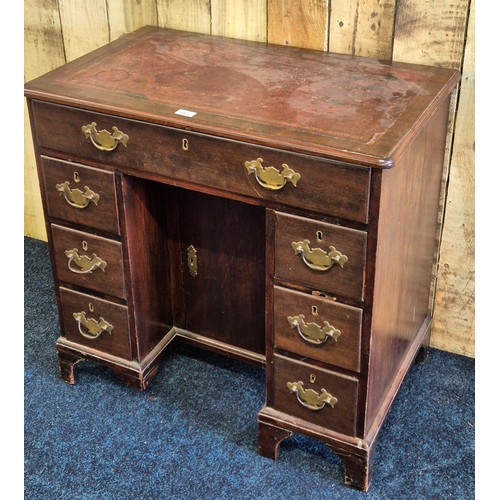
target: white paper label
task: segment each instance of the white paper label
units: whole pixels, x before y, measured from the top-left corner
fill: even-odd
[[[175,113],[175,114],[187,117],[193,117],[198,113],[196,112],[183,109],[178,109]]]

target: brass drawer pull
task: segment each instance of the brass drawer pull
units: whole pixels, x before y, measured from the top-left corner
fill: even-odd
[[[275,191],[283,188],[289,180],[295,187],[302,176],[298,173],[294,172],[286,163],[282,165],[283,169],[280,173],[276,168],[272,166],[265,168],[262,166],[263,158],[258,158],[255,160],[245,162],[245,167],[247,171],[248,175],[254,174],[256,179],[259,184],[266,189]]]
[[[288,316],[287,319],[292,328],[296,328],[301,338],[306,342],[317,345],[325,343],[331,337],[335,342],[341,334],[341,331],[332,326],[326,321],[323,322],[323,326],[321,327],[317,324],[313,322],[309,323],[305,323],[305,316],[301,314],[297,316]]]
[[[82,126],[82,130],[86,138],[90,140],[95,147],[100,150],[109,152],[115,150],[119,143],[126,147],[129,136],[121,131],[115,126],[112,127],[113,132],[111,133],[105,129],[98,132],[96,122],[92,122],[91,124]]]
[[[287,385],[290,393],[295,393],[297,399],[302,406],[315,411],[323,409],[328,404],[333,408],[338,401],[335,397],[328,393],[325,389],[321,389],[320,395],[312,389],[304,389],[302,380],[297,382],[288,382]]]
[[[80,334],[84,337],[88,339],[95,340],[104,332],[111,334],[113,327],[112,325],[101,317],[100,316],[99,321],[92,318],[86,318],[85,312],[79,312],[73,313],[73,317],[77,323]],[[86,330],[87,331],[82,330],[82,325]]]
[[[80,209],[85,209],[91,201],[97,206],[100,196],[96,193],[91,190],[85,185],[83,193],[79,188],[71,189],[69,187],[69,181],[66,181],[60,184],[56,184],[56,188],[59,193],[64,196],[67,203],[73,207]]]
[[[68,259],[68,267],[73,273],[82,274],[92,273],[94,269],[101,269],[103,272],[108,264],[100,258],[94,253],[89,257],[85,255],[80,256],[77,249],[73,247],[73,249],[65,251],[65,254]]]
[[[305,240],[291,243],[291,245],[296,255],[301,254],[303,262],[311,269],[321,271],[327,271],[336,264],[343,268],[348,259],[348,257],[335,249],[333,246],[329,246],[329,251],[327,252],[319,248],[310,249],[310,241],[306,239]]]

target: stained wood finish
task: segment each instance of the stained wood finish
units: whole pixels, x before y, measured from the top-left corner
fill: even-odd
[[[65,329],[65,335],[68,340],[90,348],[127,359],[131,359],[130,335],[128,325],[128,310],[126,306],[100,299],[91,295],[81,293],[61,287],[60,292],[62,307],[62,313]],[[104,331],[95,339],[86,338],[81,332],[89,334],[83,324],[79,326],[72,314],[83,312],[88,320],[93,319],[98,322],[103,319],[113,327],[110,332]]]
[[[330,28],[329,51],[388,59],[432,65],[451,66],[463,70],[464,78],[462,82],[459,102],[465,109],[473,106],[474,98],[471,92],[465,90],[474,79],[474,71],[468,63],[467,48],[473,44],[474,2],[468,0],[433,2],[418,0],[407,0],[398,3],[398,18],[396,23],[392,0],[365,2],[349,0],[331,0],[322,4],[327,13]],[[433,346],[473,357],[473,302],[471,298],[469,269],[462,267],[460,257],[468,251],[468,235],[455,234],[461,227],[473,229],[473,218],[470,214],[470,166],[459,140],[453,147],[458,149],[454,159],[455,174],[446,175],[443,185],[443,202],[450,189],[453,216],[444,221],[443,233],[449,233],[440,254],[440,269],[448,271],[438,277],[439,294],[435,306],[437,320],[433,328]],[[127,0],[120,2],[107,2],[106,7],[110,38],[114,39],[122,33],[148,23],[170,28],[210,33],[212,25],[217,25],[217,19],[226,24],[226,29],[237,37],[251,38],[256,35],[245,17],[243,33],[239,16],[224,17],[219,11],[228,12],[224,3],[207,0]],[[63,32],[73,36],[75,24],[82,26],[89,41],[100,36],[101,22],[92,23],[89,30],[82,21],[82,13],[74,10],[60,16],[60,2],[53,0],[25,0],[25,81],[29,80],[63,64],[66,59]],[[47,240],[28,121],[25,117],[25,235]],[[291,43],[306,46],[317,39],[319,30],[312,23],[315,0],[306,8],[290,8],[286,17],[269,17],[267,31],[284,26],[296,27],[293,35],[300,34],[304,37],[294,37]],[[449,137],[452,137],[455,125],[469,136],[474,135],[469,112],[462,112],[450,120]],[[253,17],[265,17],[267,10],[272,11],[271,2],[252,3]],[[93,19],[92,2],[81,2],[82,8],[88,10]],[[466,298],[462,303],[463,294],[455,293],[468,283]],[[466,173],[468,180],[464,183],[458,173]],[[69,56],[73,45],[68,45],[67,50]],[[445,333],[454,331],[453,337]],[[155,23],[156,10],[159,18]]]
[[[265,347],[265,332],[264,323],[265,305],[264,264],[266,243],[264,229],[264,209],[214,197],[185,191],[180,194],[180,209],[182,252],[182,271],[184,275],[184,291],[179,292],[185,294],[185,329],[263,355]],[[188,271],[187,258],[187,249],[192,244],[197,251],[198,273],[194,278]]]
[[[39,144],[45,149],[68,152],[75,156],[109,165],[150,173],[185,181],[204,188],[210,187],[255,198],[257,203],[267,200],[280,204],[295,206],[299,204],[305,209],[362,222],[367,220],[370,171],[366,168],[356,168],[312,157],[230,141],[211,136],[157,126],[95,113],[83,112],[75,108],[67,108],[34,101],[34,112]],[[296,186],[289,182],[280,191],[271,191],[260,185],[253,174],[248,174],[245,162],[263,158],[262,167],[266,169],[273,166],[282,172],[284,163],[301,176]],[[94,147],[83,134],[80,126],[94,122],[98,122],[98,129],[112,130],[113,125],[130,136],[125,148],[121,144],[112,152],[103,152]]]
[[[360,368],[361,325],[362,309],[350,306],[324,298],[305,294],[275,286],[274,291],[274,344],[276,348],[300,355],[332,365],[358,372]],[[342,332],[336,341],[331,337],[324,343],[316,345],[309,343],[300,336],[296,328],[292,328],[287,318],[291,316],[297,316],[300,314],[304,315],[304,321],[323,327],[325,322]]]
[[[400,371],[407,371],[409,358],[413,359],[419,346],[414,346],[414,339],[429,315],[429,285],[431,280],[437,222],[435,216],[439,201],[439,191],[449,106],[443,104],[425,129],[409,148],[397,168],[382,173],[379,209],[379,222],[377,242],[377,256],[374,285],[370,356],[368,372],[368,395],[366,425],[367,430],[376,417],[377,411],[389,392],[398,390],[391,386]],[[409,349],[415,349],[413,357],[407,355]]]
[[[259,454],[265,457],[273,459],[277,459],[279,454],[279,446],[282,441],[292,436],[293,433],[287,429],[283,429],[272,425],[261,422],[259,426]]]
[[[52,229],[52,237],[54,248],[56,271],[59,280],[74,285],[120,298],[126,297],[123,269],[123,256],[121,243],[107,238],[53,224]],[[73,249],[77,251],[79,257],[85,256],[92,260],[94,255],[106,262],[105,266],[96,267],[90,272],[78,273],[82,269],[76,264],[76,260],[69,257],[64,253]],[[88,248],[84,248],[86,242]]]
[[[435,252],[436,219],[450,93],[459,76],[452,71],[403,65],[146,27],[33,82],[25,88],[31,105],[41,179],[41,155],[103,169],[115,178],[119,234],[76,231],[81,225],[46,211],[48,224],[58,223],[50,241],[57,286],[92,291],[91,285],[61,278],[60,246],[74,233],[83,234],[101,244],[105,239],[121,250],[119,307],[127,308],[131,360],[60,336],[57,342],[62,377],[73,384],[75,363],[90,358],[112,368],[128,383],[144,389],[158,369],[160,358],[174,337],[253,361],[261,361],[266,350],[266,403],[259,415],[259,449],[267,456],[277,457],[279,442],[295,431],[322,440],[344,459],[347,483],[364,490],[368,488],[374,443],[400,384],[421,346],[427,343],[431,322],[427,300]],[[336,314],[348,339],[341,357],[335,351],[324,357],[283,335],[284,311],[291,305],[319,308],[310,314]],[[301,163],[299,184],[275,193],[261,189],[247,173],[243,162],[259,159],[274,166]],[[311,270],[295,252],[291,243],[308,239],[312,249],[334,247],[348,257],[343,268],[335,265],[327,272]],[[96,121],[99,129],[117,127],[130,136],[129,142],[108,153],[100,152],[82,135],[81,126]],[[334,408],[308,409],[290,391],[287,382],[303,383],[306,388],[328,391],[338,400]],[[187,246],[194,245],[198,264],[196,277],[189,274],[186,261]],[[179,108],[197,111],[191,118],[174,113]],[[102,299],[111,301],[110,289]]]
[[[458,74],[442,68],[422,67],[418,68],[400,63],[391,63],[265,44],[147,27],[117,40],[99,50],[28,84],[25,90],[26,96],[100,111],[107,110],[118,115],[167,124],[273,147],[279,144],[281,148],[381,167],[390,166],[404,146],[409,123],[418,128],[457,80]],[[189,110],[197,113],[194,117],[188,118],[176,115],[186,94],[189,94]],[[351,77],[353,70],[357,75],[356,80]],[[130,59],[138,61],[131,67]],[[370,100],[376,94],[376,103]]]
[[[366,258],[366,232],[355,230],[304,218],[276,212],[275,217],[276,230],[275,243],[276,277],[282,280],[289,281],[305,285],[316,291],[362,300],[364,291],[364,273]],[[342,268],[336,264],[326,271],[313,270],[304,263],[301,254],[296,254],[291,243],[305,240],[309,240],[311,250],[318,248],[328,253],[330,245],[349,258]]]
[[[135,360],[129,361],[122,358],[93,349],[89,348],[84,348],[78,343],[72,342],[63,337],[59,337],[56,343],[61,378],[69,384],[75,384],[77,380],[76,366],[83,361],[91,361],[96,362],[111,369],[120,379],[124,384],[138,389],[145,390],[158,371],[159,365],[158,359],[162,349],[166,346],[171,339],[167,335],[158,350],[153,351],[150,356],[139,363]]]
[[[119,234],[114,174],[80,164],[41,157],[42,167],[48,213],[50,217],[79,225],[112,233]],[[88,205],[84,208],[75,207],[70,204],[56,186],[68,181],[68,190],[77,189],[84,193],[87,187],[99,197],[96,203],[89,201]],[[74,181],[76,174],[78,182]]]
[[[277,354],[274,357],[274,369],[273,392],[270,406],[277,410],[289,415],[295,416],[313,424],[341,433],[349,435],[355,435],[357,403],[357,393],[358,381],[353,377],[349,377],[302,362],[293,360]],[[329,404],[320,410],[311,410],[301,405],[295,394],[291,393],[287,386],[287,382],[298,382],[303,381],[305,389],[313,389],[319,394],[323,388],[338,400],[333,409]],[[309,382],[312,374],[315,378],[315,383]]]
[[[124,250],[128,282],[129,298],[135,312],[131,316],[136,332],[134,348],[139,362],[143,363],[163,340],[173,326],[172,294],[176,292],[172,287],[170,277],[170,259],[168,251],[168,237],[165,230],[170,214],[167,210],[166,199],[168,195],[163,185],[152,183],[142,179],[128,176],[122,176],[121,186],[123,226],[125,230]],[[159,357],[155,362],[159,364]]]
[[[370,451],[363,453],[352,453],[351,451],[345,452],[343,451],[339,452],[338,447],[328,446],[334,449],[342,458],[344,469],[344,481],[345,485],[358,489],[362,491],[368,491],[371,479],[373,459],[373,453]]]

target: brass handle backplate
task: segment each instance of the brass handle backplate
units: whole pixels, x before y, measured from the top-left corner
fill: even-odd
[[[283,188],[287,182],[291,182],[295,187],[302,176],[298,173],[295,172],[286,164],[281,165],[283,169],[280,173],[275,167],[271,166],[265,168],[262,166],[263,158],[258,158],[255,160],[245,162],[245,167],[247,171],[248,175],[254,174],[256,179],[259,184],[266,189],[275,191]]]
[[[306,239],[305,240],[291,243],[291,245],[296,255],[300,254],[304,263],[311,269],[321,271],[327,271],[336,264],[343,268],[348,259],[348,257],[335,249],[333,246],[329,246],[329,251],[327,252],[319,248],[310,249],[310,241]]]
[[[328,321],[324,321],[322,327],[313,322],[309,323],[305,323],[305,316],[301,314],[297,316],[288,316],[287,319],[292,328],[296,328],[301,338],[306,342],[317,345],[325,343],[330,338],[336,341],[341,334],[341,331],[330,325]]]
[[[81,274],[85,274],[92,273],[96,269],[101,269],[103,272],[108,264],[94,253],[89,257],[85,255],[80,256],[77,249],[73,247],[73,249],[65,251],[65,254],[68,259],[68,268],[74,273]]]
[[[109,152],[115,150],[119,143],[126,147],[129,136],[121,131],[115,126],[112,127],[113,132],[111,133],[106,130],[97,130],[96,122],[92,122],[91,124],[82,126],[82,130],[86,138],[90,140],[95,147],[100,150]]]
[[[302,380],[297,382],[288,382],[287,386],[290,392],[295,394],[297,399],[300,404],[308,409],[316,411],[323,409],[327,404],[333,408],[338,401],[338,399],[330,394],[324,389],[322,388],[319,394],[312,389],[304,389]]]
[[[77,323],[80,334],[84,337],[88,339],[95,340],[104,332],[111,334],[113,327],[112,325],[101,317],[100,316],[99,321],[92,318],[86,318],[85,312],[79,312],[73,313],[73,317]],[[82,324],[85,329],[86,330],[82,330]]]
[[[73,207],[80,209],[85,209],[91,201],[97,206],[100,196],[96,193],[91,190],[88,186],[84,186],[84,192],[77,188],[71,190],[69,186],[69,181],[64,182],[56,185],[57,190],[65,199],[67,203]]]

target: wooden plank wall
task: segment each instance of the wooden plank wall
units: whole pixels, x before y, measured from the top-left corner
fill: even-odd
[[[463,75],[460,90],[454,94],[451,112],[442,195],[441,228],[437,237],[441,242],[434,292],[430,298],[435,317],[432,345],[441,349],[474,357],[474,44],[474,0],[318,0],[112,0],[25,0],[25,77],[27,81],[139,27],[148,24],[212,34],[363,56],[456,68],[461,70]],[[29,125],[25,127],[25,235],[46,240]]]

